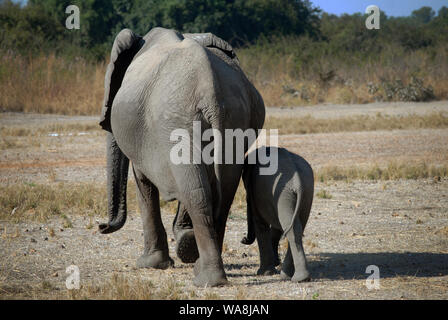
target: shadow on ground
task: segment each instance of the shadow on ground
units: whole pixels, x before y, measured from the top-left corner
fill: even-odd
[[[448,254],[440,253],[424,253],[406,252],[402,253],[387,252],[383,253],[326,253],[312,254],[308,255],[308,265],[314,279],[346,280],[355,279],[365,279],[372,272],[366,273],[366,268],[370,265],[376,265],[379,269],[381,278],[390,278],[400,276],[429,277],[436,277],[448,275]]]
[[[366,268],[371,265],[378,266],[380,273],[380,278],[394,278],[402,276],[422,277],[439,277],[448,275],[448,254],[438,253],[417,253],[407,252],[401,253],[388,252],[384,253],[327,253],[311,254],[307,255],[308,261],[308,266],[313,280],[342,280],[365,279],[373,272],[366,273]],[[252,268],[256,271],[258,264],[230,264],[226,266],[226,271],[229,278],[235,278],[248,276],[237,272],[243,268]],[[257,277],[257,279],[250,282],[248,285],[258,285],[269,283],[278,282],[280,279],[272,278]],[[276,267],[279,272],[281,267]]]

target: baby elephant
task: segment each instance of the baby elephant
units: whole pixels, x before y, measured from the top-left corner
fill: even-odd
[[[314,178],[312,169],[308,162],[301,157],[282,148],[262,147],[254,151],[265,155],[271,162],[265,165],[260,163],[257,156],[256,164],[247,164],[250,154],[247,158],[243,174],[243,180],[246,191],[248,234],[242,241],[245,245],[253,243],[256,237],[258,243],[260,255],[260,267],[256,274],[261,275],[270,275],[275,273],[275,267],[278,263],[278,243],[282,234],[288,239],[288,249],[282,265],[281,277],[297,282],[309,279],[309,274],[302,244],[302,235],[308,219],[312,205],[314,189]],[[275,158],[275,152],[278,152],[278,169],[273,175],[264,175],[260,168],[271,166]]]

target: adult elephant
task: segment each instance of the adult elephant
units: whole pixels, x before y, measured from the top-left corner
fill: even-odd
[[[159,195],[167,201],[178,200],[191,220],[194,232],[181,233],[187,240],[193,234],[200,258],[196,261],[194,284],[198,286],[216,286],[227,283],[221,256],[223,236],[228,213],[240,180],[243,165],[235,163],[221,164],[218,160],[208,165],[202,161],[177,164],[170,160],[171,149],[179,142],[172,141],[171,136],[175,129],[184,129],[189,136],[193,137],[193,121],[200,122],[202,130],[213,128],[214,150],[222,150],[214,154],[214,159],[223,158],[223,153],[232,141],[225,141],[224,129],[261,129],[264,123],[265,109],[261,96],[245,76],[230,45],[212,34],[181,34],[173,30],[154,28],[142,38],[128,29],[122,30],[115,39],[105,79],[105,95],[100,124],[107,132],[107,185],[109,222],[99,226],[100,233],[110,233],[122,228],[126,219],[126,191],[129,160],[132,162],[144,232],[144,253],[137,261],[137,267],[166,268],[174,264],[169,255],[167,238],[160,214]],[[190,141],[191,150],[198,147]],[[199,148],[203,148],[206,143],[200,143]],[[245,142],[244,151],[249,147]]]

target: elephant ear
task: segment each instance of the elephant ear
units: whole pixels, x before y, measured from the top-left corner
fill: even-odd
[[[192,39],[196,41],[200,44],[205,47],[212,48],[216,48],[223,52],[234,62],[239,66],[239,61],[232,47],[229,43],[215,35],[211,33],[187,33],[183,34],[184,38]]]
[[[99,124],[106,131],[112,132],[110,120],[111,109],[115,96],[121,86],[123,78],[128,67],[136,54],[144,44],[144,39],[129,29],[122,29],[115,38],[111,52],[110,61],[106,71],[105,80],[105,85],[104,98],[101,116]]]

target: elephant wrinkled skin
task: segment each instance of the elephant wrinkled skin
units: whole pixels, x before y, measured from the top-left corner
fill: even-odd
[[[144,252],[137,262],[137,267],[166,268],[172,266],[174,261],[169,256],[166,232],[162,223],[159,202],[159,194],[166,201],[179,200],[183,212],[187,213],[193,228],[185,223],[185,233],[180,225],[178,241],[192,243],[189,250],[197,245],[197,251],[189,256],[200,255],[196,262],[194,284],[198,286],[215,286],[227,283],[221,255],[226,220],[242,173],[243,164],[204,164],[174,164],[170,159],[170,150],[177,143],[169,139],[174,129],[185,129],[192,137],[193,121],[200,121],[203,130],[210,128],[216,129],[223,136],[224,129],[261,129],[264,122],[265,110],[262,98],[240,69],[238,61],[230,45],[212,34],[181,34],[175,31],[156,27],[143,37],[136,35],[129,29],[122,30],[115,39],[105,79],[105,96],[100,125],[107,131],[107,181],[109,222],[100,225],[100,232],[107,233],[116,231],[124,225],[126,218],[126,189],[129,161],[131,161],[137,186],[138,203],[140,207],[144,233]],[[215,150],[224,150],[225,140],[213,139]]]

